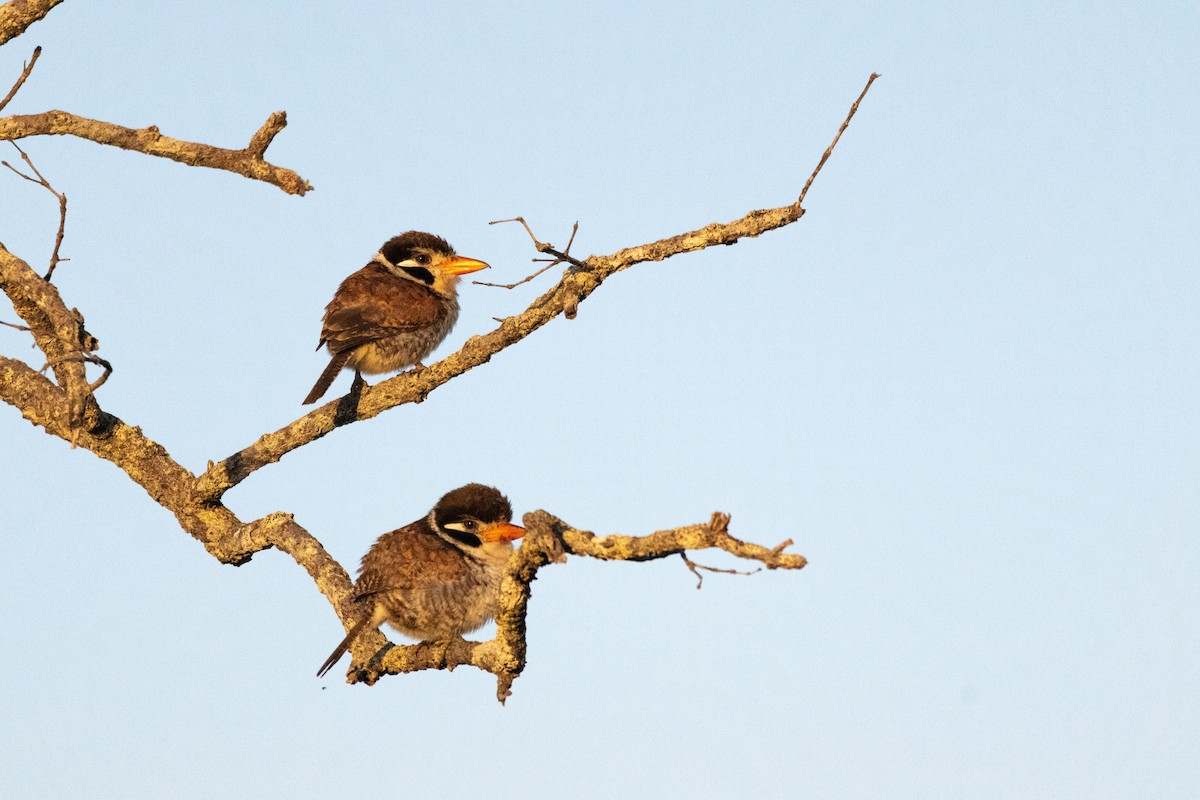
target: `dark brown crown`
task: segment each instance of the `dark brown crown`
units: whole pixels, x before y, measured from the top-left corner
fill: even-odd
[[[454,248],[442,237],[427,232],[415,231],[408,231],[389,240],[381,247],[381,252],[390,264],[398,264],[412,258],[418,248],[422,248],[449,256],[456,254]]]
[[[477,483],[470,483],[446,494],[439,500],[434,509],[434,519],[440,528],[449,523],[473,519],[483,523],[510,522],[512,517],[512,509],[508,499],[495,488]]]

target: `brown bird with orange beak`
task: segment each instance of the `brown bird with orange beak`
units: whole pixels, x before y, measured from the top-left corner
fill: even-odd
[[[445,239],[427,232],[409,231],[387,241],[368,264],[345,279],[326,308],[318,349],[327,346],[332,358],[303,403],[310,404],[321,398],[343,368],[356,370],[352,392],[361,387],[362,374],[381,374],[419,365],[448,335],[458,318],[457,286],[461,276],[489,267],[485,262],[459,256]]]
[[[478,629],[493,617],[505,567],[513,549],[512,541],[522,537],[526,530],[510,523],[512,510],[508,500],[495,488],[473,482],[445,494],[425,517],[381,536],[363,558],[359,578],[355,585],[355,600],[362,605],[362,615],[316,674],[320,677],[330,670],[364,630],[378,628],[385,622],[402,633],[422,641],[447,640]]]

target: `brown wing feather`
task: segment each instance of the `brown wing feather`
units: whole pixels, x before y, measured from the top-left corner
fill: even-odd
[[[341,642],[326,660],[318,671],[317,676],[322,677],[332,668],[345,652],[350,648],[357,637],[361,634],[371,621],[371,616],[367,615],[359,619]]]
[[[350,355],[350,351],[343,351],[333,355],[332,359],[319,377],[316,383],[302,404],[310,404],[321,398],[328,390],[340,371],[345,365]]]
[[[328,343],[331,352],[342,352],[382,338],[432,325],[442,312],[441,303],[433,292],[419,283],[394,276],[378,265],[371,264],[350,275],[341,285],[326,309],[321,336],[322,343]]]
[[[461,552],[429,529],[425,519],[382,535],[363,558],[359,578],[355,587],[357,599],[388,591],[408,589],[412,586],[419,571],[421,582],[451,580],[461,573],[463,557]]]

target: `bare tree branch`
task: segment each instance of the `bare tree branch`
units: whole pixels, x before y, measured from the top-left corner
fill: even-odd
[[[364,634],[354,643],[348,681],[373,683],[383,675],[470,665],[498,676],[498,697],[503,703],[526,662],[525,620],[533,582],[540,567],[565,562],[567,554],[609,560],[648,561],[699,549],[720,549],[742,558],[759,561],[768,569],[801,569],[807,564],[805,557],[739,540],[728,533],[728,515],[715,514],[709,523],[659,531],[646,536],[599,536],[573,527],[540,509],[524,515],[526,537],[507,567],[496,614],[497,638],[483,643],[460,640],[393,646],[379,630]],[[152,499],[174,513],[181,527],[204,544],[209,553],[223,562],[238,566],[263,549],[275,548],[291,556],[309,575],[347,627],[351,626],[360,612],[353,599],[353,582],[344,568],[290,515],[278,511],[246,525],[221,504],[206,505],[190,490],[195,477],[173,460],[162,446],[107,413],[101,430],[79,432],[71,429],[65,393],[21,361],[0,356],[0,399],[20,409],[26,419],[62,439],[78,435],[78,445],[115,464],[148,492]]]
[[[234,150],[174,139],[161,134],[156,126],[135,129],[82,117],[61,110],[52,110],[40,114],[11,116],[0,120],[0,140],[13,140],[39,135],[70,135],[107,145],[182,162],[189,165],[220,169],[274,185],[288,193],[302,196],[313,187],[295,172],[266,162],[262,156],[272,139],[286,124],[286,113],[281,111],[272,114],[243,150]]]
[[[74,443],[117,466],[148,493],[153,500],[174,514],[182,529],[202,543],[210,554],[224,563],[239,565],[246,562],[254,552],[275,547],[290,555],[313,576],[319,587],[336,605],[348,599],[351,583],[345,571],[330,558],[318,541],[284,514],[275,514],[246,525],[223,505],[201,503],[192,489],[196,477],[176,462],[161,445],[145,436],[139,428],[130,426],[111,414],[100,412],[97,424],[87,431],[72,428],[68,394],[22,361],[0,356],[0,400],[19,409],[23,417],[52,435]],[[333,582],[325,578],[326,573],[334,576]]]
[[[247,153],[261,159],[275,137],[287,125],[286,112],[278,111],[272,113],[257,132],[253,135],[246,149]]]
[[[575,222],[566,248],[560,254],[551,244],[540,242],[533,233],[527,222],[521,216],[512,219],[491,221],[488,225],[493,225],[508,222],[519,222],[523,225],[533,241],[536,249],[540,252],[548,252],[556,255],[552,259],[531,259],[535,262],[548,262],[546,265],[523,279],[510,284],[500,284],[481,281],[472,281],[474,284],[511,290],[531,281],[560,263],[569,262],[581,268],[586,268],[585,264],[570,256],[570,249],[578,232],[579,222]],[[567,318],[574,318],[574,313],[566,313]]]
[[[509,222],[520,222],[525,229],[539,252],[548,253],[554,256],[550,261],[550,266],[563,262],[567,262],[581,269],[588,269],[587,264],[573,257],[569,253],[578,230],[578,220],[574,224],[573,229],[566,248],[562,251],[555,249],[552,244],[539,241],[526,221],[523,217],[519,216],[514,218],[490,221],[489,226]],[[486,285],[496,285],[494,284],[482,284]]]
[[[10,142],[37,177],[37,180],[22,173],[6,161],[0,161],[3,166],[7,167],[19,176],[26,180],[37,184],[47,189],[59,202],[60,220],[52,253],[44,280],[50,281],[56,267],[60,262],[70,260],[60,258],[59,253],[64,236],[67,208],[67,200],[66,195],[55,190],[33,163],[27,153],[14,142]]]
[[[721,244],[730,245],[745,237],[754,237],[797,221],[805,212],[797,202],[778,208],[754,211],[729,223],[713,223],[704,228],[604,256],[591,256],[581,263],[538,241],[526,224],[537,249],[582,265],[567,270],[558,283],[536,300],[521,314],[501,320],[499,327],[486,334],[470,337],[459,351],[423,369],[413,369],[362,390],[355,404],[345,397],[331,401],[274,432],[263,435],[251,445],[217,463],[211,465],[200,478],[197,489],[202,495],[213,502],[256,470],[280,460],[286,454],[324,436],[343,424],[369,419],[399,405],[424,401],[432,391],[459,375],[490,360],[492,356],[518,342],[561,314],[572,316],[575,308],[610,276],[640,262],[663,260],[672,256]],[[806,184],[806,191],[825,162],[863,97],[859,95],[833,141]],[[868,89],[878,75],[873,74],[866,85]]]
[[[46,14],[63,0],[12,0],[0,7],[0,46],[22,34],[30,25],[46,16]]]
[[[98,341],[84,329],[83,316],[75,309],[68,310],[55,287],[32,270],[28,264],[11,253],[0,243],[0,290],[9,296],[17,313],[28,326],[54,372],[58,386],[65,389],[70,400],[71,428],[93,429],[101,423],[101,413],[87,381],[84,360],[77,356],[93,353],[98,347]],[[72,436],[62,437],[72,442]]]
[[[0,356],[0,401],[15,406],[28,421],[115,464],[179,521],[180,526],[221,562],[238,565],[268,547],[284,551],[306,570],[346,625],[353,623],[357,613],[350,576],[310,533],[282,511],[245,524],[220,502],[224,493],[256,470],[351,420],[368,419],[405,402],[421,402],[431,391],[529,335],[561,313],[569,314],[611,275],[643,261],[655,261],[718,244],[730,244],[794,222],[802,216],[801,200],[854,114],[865,88],[793,205],[750,212],[740,219],[581,261],[536,240],[534,247],[572,265],[557,283],[519,315],[502,320],[494,331],[470,338],[458,352],[429,367],[414,370],[363,390],[354,415],[346,417],[345,399],[328,403],[196,476],[176,462],[162,446],[99,407],[93,393],[112,368],[94,354],[99,342],[85,330],[82,314],[67,307],[56,288],[0,243],[0,285],[46,357],[57,385],[22,361]],[[429,642],[408,646],[392,646],[378,630],[357,638],[349,680],[372,683],[384,674],[470,665],[497,675],[499,699],[503,702],[526,664],[525,617],[534,578],[539,568],[574,555],[609,560],[646,561],[713,547],[773,569],[800,569],[807,564],[803,556],[783,552],[790,539],[772,549],[737,539],[728,532],[729,516],[715,513],[708,523],[655,532],[645,536],[600,536],[574,528],[543,510],[525,514],[526,538],[507,567],[496,615],[497,637],[489,642]],[[58,112],[0,120],[0,139],[65,133],[195,165],[226,169],[302,194],[310,187],[292,172],[268,165],[260,158],[286,121],[281,112],[270,117],[244,150],[234,151],[165,138],[154,128],[134,130]],[[106,375],[89,385],[85,370],[87,361],[105,367]]]
[[[0,102],[0,110],[2,110],[13,98],[23,85],[31,73],[41,53],[41,46],[36,46],[30,59],[25,65],[22,72],[13,86],[6,96]]]
[[[497,698],[503,703],[511,693],[511,686],[526,664],[525,620],[533,582],[539,569],[549,564],[564,563],[568,554],[608,560],[648,561],[699,549],[720,549],[744,559],[760,561],[767,569],[801,569],[808,563],[802,555],[783,553],[781,548],[770,549],[734,538],[728,531],[729,515],[717,513],[708,523],[660,531],[641,537],[615,535],[601,536],[574,528],[546,511],[539,510],[524,515],[525,538],[506,568],[496,615],[497,636],[485,643],[458,640],[402,646],[392,645],[377,630],[372,637],[363,636],[353,649],[354,658],[347,681],[373,683],[381,676],[430,669],[452,669],[457,666],[471,666],[496,674],[498,682]],[[353,623],[353,617],[343,619],[347,626]]]
[[[145,436],[140,429],[126,424],[114,416],[97,410],[94,424],[79,432],[72,425],[69,394],[23,362],[0,356],[0,399],[18,408],[24,417],[50,434],[70,442],[75,435],[78,445],[113,463],[147,491],[156,502],[175,513],[185,531],[201,539],[206,539],[210,528],[224,529],[225,525],[215,525],[204,515],[217,507],[201,508],[187,502],[193,476],[170,457],[162,446]],[[82,362],[71,361],[76,364],[82,373]]]
[[[875,80],[881,76],[877,73],[872,73],[869,78],[864,88],[852,105],[849,112],[828,148],[824,152],[817,165],[806,182],[797,200],[797,206],[803,202],[815,178],[831,155],[833,150],[858,109],[859,105]]]
[[[690,571],[697,577],[697,581],[696,590],[702,589],[703,579],[700,570],[716,573],[745,576],[749,576],[761,571],[761,567],[751,571],[742,571],[730,569],[717,568],[697,563],[693,561],[684,553],[680,553],[681,558]]]

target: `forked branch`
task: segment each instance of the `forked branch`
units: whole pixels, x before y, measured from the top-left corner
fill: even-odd
[[[742,218],[726,223],[714,223],[696,230],[604,256],[590,256],[581,262],[536,239],[530,229],[537,250],[572,262],[559,281],[518,315],[500,320],[499,326],[488,333],[469,338],[459,351],[423,369],[414,369],[363,390],[351,414],[344,398],[333,400],[276,431],[262,435],[254,443],[210,466],[200,478],[197,489],[209,502],[217,502],[224,493],[262,467],[276,462],[292,451],[322,437],[342,425],[371,418],[400,405],[425,401],[431,392],[457,376],[490,360],[494,355],[520,341],[561,314],[568,316],[610,276],[641,262],[654,261],[720,244],[729,245],[793,223],[805,213],[799,202],[825,163],[856,111],[860,102],[878,75],[873,73],[807,182],[798,201],[779,208],[751,211]]]
[[[700,549],[720,549],[741,558],[760,562],[767,569],[802,569],[808,561],[801,555],[782,552],[787,543],[771,549],[735,538],[728,532],[729,516],[717,512],[708,523],[660,531],[642,537],[617,535],[601,536],[575,528],[544,510],[524,514],[525,538],[506,569],[496,615],[497,636],[485,643],[460,640],[394,646],[378,631],[362,637],[353,650],[355,659],[347,675],[348,682],[374,683],[380,676],[432,669],[453,669],[458,666],[472,666],[496,675],[498,684],[497,697],[502,703],[510,696],[512,685],[526,664],[526,616],[534,579],[542,566],[566,562],[568,554],[607,560],[649,561]],[[342,619],[348,627],[353,621],[354,608]]]
[[[0,356],[0,400],[13,406],[36,425],[115,464],[177,518],[181,528],[201,542],[210,554],[224,563],[241,564],[263,549],[280,548],[306,570],[345,623],[355,616],[350,577],[310,533],[282,512],[245,524],[220,502],[225,492],[258,469],[346,423],[342,401],[334,401],[267,435],[197,476],[177,463],[164,447],[101,408],[92,392],[104,379],[88,384],[84,363],[108,364],[94,355],[98,342],[85,330],[81,313],[65,304],[56,287],[0,244],[0,289],[8,296],[52,368],[57,385],[22,361]],[[714,515],[710,522],[640,536],[598,536],[572,527],[542,510],[525,515],[526,538],[505,572],[497,614],[497,637],[489,642],[424,643],[405,647],[391,646],[379,631],[358,638],[350,680],[372,682],[381,675],[469,664],[497,675],[499,698],[504,701],[525,664],[525,615],[537,570],[572,555],[611,560],[650,560],[713,547],[772,569],[800,569],[806,564],[803,556],[783,552],[791,540],[771,549],[730,536],[727,515]],[[571,264],[557,283],[520,314],[502,320],[494,331],[469,339],[459,351],[427,368],[414,370],[363,390],[351,421],[370,418],[398,405],[424,400],[431,391],[516,343],[561,314],[569,314],[610,276],[633,265],[758,235],[796,221],[805,213],[800,204],[874,79],[873,74],[797,199],[784,207],[749,212],[744,217],[606,255],[579,260],[534,237],[536,250]],[[282,112],[271,116],[243,150],[229,150],[166,138],[153,127],[135,130],[55,111],[0,120],[0,140],[47,134],[68,134],[185,163],[230,170],[301,195],[311,187],[297,175],[262,161],[267,146],[287,122]],[[0,7],[0,30],[13,5],[53,7],[54,3],[27,2]]]
[[[58,200],[60,213],[60,220],[47,272],[43,279],[50,282],[57,264],[70,259],[61,258],[59,254],[65,231],[67,208],[67,200],[66,195],[54,189],[33,163],[29,156],[14,142],[10,142],[19,153],[30,170],[36,175],[36,179],[20,171],[6,161],[0,161],[0,163],[22,178],[45,188]]]
[[[82,117],[61,110],[52,110],[40,114],[12,116],[0,119],[0,140],[13,140],[40,135],[71,135],[102,144],[178,161],[189,165],[220,169],[274,185],[290,194],[303,195],[313,187],[292,170],[276,166],[264,160],[263,155],[274,136],[286,125],[286,114],[281,111],[273,113],[245,147],[237,150],[180,140],[162,135],[155,125],[137,129]]]

